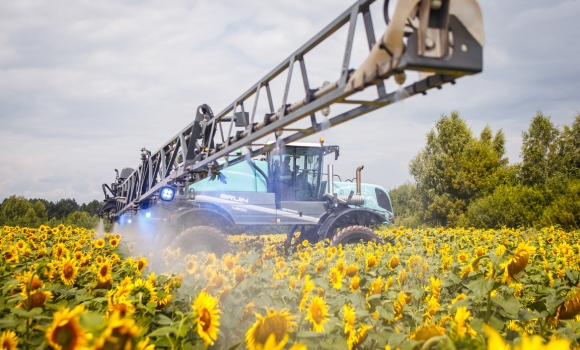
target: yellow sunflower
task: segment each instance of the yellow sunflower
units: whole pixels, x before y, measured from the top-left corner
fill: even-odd
[[[352,278],[358,274],[358,269],[354,264],[350,264],[346,269],[345,275],[351,278]]]
[[[558,319],[573,319],[576,315],[580,314],[580,294],[576,290],[575,295],[573,292],[571,297],[561,305],[559,306],[557,311]]]
[[[93,348],[94,350],[113,349],[133,349],[136,345],[136,338],[139,333],[140,329],[136,324],[135,320],[131,318],[122,318],[118,312],[114,312],[109,318],[107,322],[107,327],[101,336],[101,337],[96,340]]]
[[[87,336],[85,332],[79,324],[80,315],[86,312],[84,305],[79,305],[71,310],[66,308],[54,313],[52,323],[48,328],[45,335],[49,345],[58,350],[69,350],[86,348],[87,342]]]
[[[378,263],[378,261],[376,257],[372,255],[368,255],[366,259],[366,269],[369,270],[375,267]]]
[[[235,269],[234,274],[235,275],[234,279],[237,284],[241,283],[244,279],[245,276],[243,268],[241,266],[237,265]]]
[[[135,264],[135,267],[139,273],[142,273],[145,268],[148,264],[147,265],[147,260],[145,257],[141,257]]]
[[[323,324],[327,322],[328,308],[324,300],[321,297],[315,296],[310,299],[310,304],[307,309],[307,313],[306,320],[310,321],[312,325],[312,329],[317,332],[323,332],[324,328]]]
[[[131,295],[136,297],[143,305],[147,305],[150,302],[157,302],[157,292],[153,285],[149,280],[144,280],[139,278],[134,281],[133,288],[131,291]]]
[[[529,246],[521,242],[516,249],[512,258],[505,262],[500,264],[500,268],[504,269],[504,274],[502,279],[502,283],[510,283],[512,278],[517,278],[517,274],[523,271],[526,267],[528,263],[530,255],[532,255],[536,252],[536,248],[532,246]]]
[[[352,279],[350,284],[351,292],[353,292],[353,293],[360,289],[360,280],[358,276],[359,275],[355,275]]]
[[[344,333],[346,334],[350,332],[354,332],[355,330],[355,324],[356,316],[354,307],[346,304],[344,306],[344,321],[345,319]]]
[[[3,257],[5,261],[5,262],[9,263],[13,262],[16,263],[20,260],[19,259],[18,253],[16,249],[12,248],[12,249],[7,250],[3,253]]]
[[[109,240],[109,243],[112,248],[116,248],[119,244],[120,240],[115,237],[111,237]]]
[[[397,267],[399,264],[400,263],[399,260],[398,255],[397,257],[396,255],[392,257],[389,262],[389,268],[393,269]]]
[[[95,247],[100,249],[104,247],[105,245],[105,240],[102,238],[100,238],[95,241],[94,240],[94,245]]]
[[[118,296],[120,295],[114,295],[110,290],[107,294],[108,303],[107,312],[107,318],[114,313],[118,313],[121,318],[127,317],[132,314],[136,309],[132,302],[127,300],[124,295]]]
[[[369,295],[381,294],[382,290],[383,283],[384,281],[382,277],[380,275],[379,277],[371,282],[371,286],[369,288]]]
[[[412,339],[419,341],[426,340],[432,337],[436,336],[440,336],[445,334],[445,329],[435,324],[428,324],[430,325],[425,325],[418,327],[410,337]]]
[[[194,274],[197,270],[197,262],[193,259],[189,259],[186,265],[186,270],[188,274]]]
[[[74,284],[76,278],[78,273],[78,267],[76,266],[76,262],[69,257],[62,259],[60,266],[60,275],[61,279],[65,284],[70,286]]]
[[[455,329],[458,336],[460,337],[464,337],[469,334],[473,339],[476,335],[475,331],[470,327],[468,320],[472,314],[468,311],[466,307],[458,307],[454,319],[456,327]]]
[[[330,276],[330,281],[332,285],[332,287],[338,290],[340,290],[342,286],[342,276],[338,268],[334,267],[330,269],[329,278]]]
[[[196,326],[199,336],[203,339],[205,346],[213,345],[217,338],[219,330],[219,315],[220,311],[216,306],[218,300],[205,292],[201,292],[194,301],[193,308],[195,315]]]
[[[273,309],[266,309],[267,314],[266,317],[256,314],[257,320],[251,328],[246,332],[246,345],[249,350],[280,350],[284,348],[289,339],[289,335],[292,331],[292,327],[296,326],[296,323],[292,321],[295,317],[290,315],[288,310],[283,309],[278,312]]]
[[[5,330],[0,336],[0,349],[5,350],[16,350],[18,345],[19,340],[15,332],[11,330]]]
[[[153,344],[149,344],[150,339],[148,338],[150,337],[146,337],[146,338],[141,340],[137,345],[137,350],[153,350],[155,349],[155,345]]]
[[[105,283],[111,280],[111,276],[112,268],[110,263],[106,261],[104,261],[98,265],[97,270],[97,278],[98,282],[103,283]]]
[[[236,262],[234,258],[231,253],[230,255],[229,253],[223,257],[224,265],[225,266],[227,270],[232,271],[235,265],[235,261]]]

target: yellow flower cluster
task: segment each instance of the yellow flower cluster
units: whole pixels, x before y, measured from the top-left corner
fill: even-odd
[[[250,350],[275,349],[318,349],[341,348],[355,349],[452,347],[461,348],[538,348],[579,349],[575,334],[580,333],[580,233],[563,231],[555,228],[486,230],[470,229],[410,229],[402,227],[378,230],[387,243],[364,242],[334,247],[325,242],[298,242],[288,254],[284,249],[285,235],[238,235],[229,237],[234,249],[233,253],[217,256],[211,253],[188,254],[177,247],[168,247],[157,256],[129,257],[133,242],[127,245],[119,235],[110,234],[98,238],[94,232],[66,227],[36,229],[5,227],[0,242],[3,268],[7,277],[3,282],[5,296],[17,311],[6,315],[15,324],[13,333],[3,332],[1,340],[15,347],[23,342],[25,322],[30,322],[32,332],[25,341],[55,347],[63,339],[87,348],[104,349],[123,341],[137,349],[190,347],[194,345],[227,349],[240,343]]]

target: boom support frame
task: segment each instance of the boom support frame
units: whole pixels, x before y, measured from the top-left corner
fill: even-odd
[[[209,176],[215,176],[223,166],[237,163],[273,150],[279,144],[297,141],[323,129],[323,123],[317,121],[316,113],[335,104],[353,105],[351,109],[327,119],[324,124],[324,128],[335,126],[408,97],[451,83],[461,76],[478,73],[482,70],[482,45],[455,15],[449,12],[450,2],[455,0],[444,0],[441,8],[428,11],[432,0],[407,0],[416,3],[419,26],[414,32],[406,33],[407,40],[404,52],[398,57],[383,45],[383,36],[377,44],[369,6],[376,0],[359,0],[236,99],[215,116],[208,105],[198,107],[195,119],[155,152],[142,149],[142,162],[129,177],[118,182],[115,197],[107,197],[107,210],[113,210],[116,216],[142,208],[144,202],[157,199],[159,190],[165,186],[182,188]],[[348,23],[348,33],[339,78],[334,82],[312,90],[309,84],[305,55]],[[362,14],[369,50],[379,46],[394,57],[386,64],[377,64],[372,79],[354,87],[350,80],[356,72],[349,67],[357,19]],[[384,80],[394,75],[399,80],[406,70],[428,72],[423,77],[397,91],[387,93]],[[294,63],[299,62],[305,93],[304,99],[292,104],[287,102]],[[435,57],[426,53],[425,35],[432,25],[439,28],[445,40],[440,40],[438,49],[442,57]],[[275,104],[270,89],[270,82],[287,70],[287,78],[281,101]],[[372,100],[349,100],[350,96],[362,90],[375,87],[379,98]],[[256,112],[260,97],[267,99],[269,111],[261,121],[257,120]],[[256,144],[256,141],[273,133],[278,137],[284,131],[286,136],[271,144]],[[310,126],[302,129],[289,129],[289,125],[310,116]],[[251,112],[246,112],[245,101],[255,96]],[[247,148],[247,154],[232,157],[233,152],[241,148]],[[243,129],[232,134],[234,125]],[[219,158],[226,159],[226,163],[218,164]],[[261,90],[266,91],[266,96],[260,95]]]

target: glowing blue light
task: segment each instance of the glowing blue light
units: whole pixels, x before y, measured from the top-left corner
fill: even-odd
[[[165,201],[170,201],[174,198],[175,192],[173,188],[169,187],[163,187],[160,191],[160,199],[161,199]]]
[[[151,216],[151,213],[150,212],[146,212],[145,216],[148,218],[152,217]]]
[[[127,222],[130,224],[132,223],[132,220],[130,219],[129,218]]]

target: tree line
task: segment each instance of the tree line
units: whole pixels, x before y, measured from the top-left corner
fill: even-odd
[[[80,205],[73,199],[62,199],[54,202],[39,198],[27,199],[22,196],[13,195],[4,199],[0,206],[0,225],[28,227],[37,227],[44,224],[54,227],[62,223],[68,225],[92,229],[96,227],[99,221],[97,214],[101,204],[96,200]]]
[[[443,115],[426,137],[426,146],[409,162],[409,171],[415,180],[390,190],[397,224],[412,227],[434,226],[491,228],[531,226],[557,226],[568,229],[580,229],[580,113],[576,115],[571,125],[555,126],[549,117],[538,111],[531,121],[528,130],[522,132],[521,162],[510,164],[506,156],[505,135],[501,129],[495,132],[487,125],[477,137],[456,110],[449,115]]]

